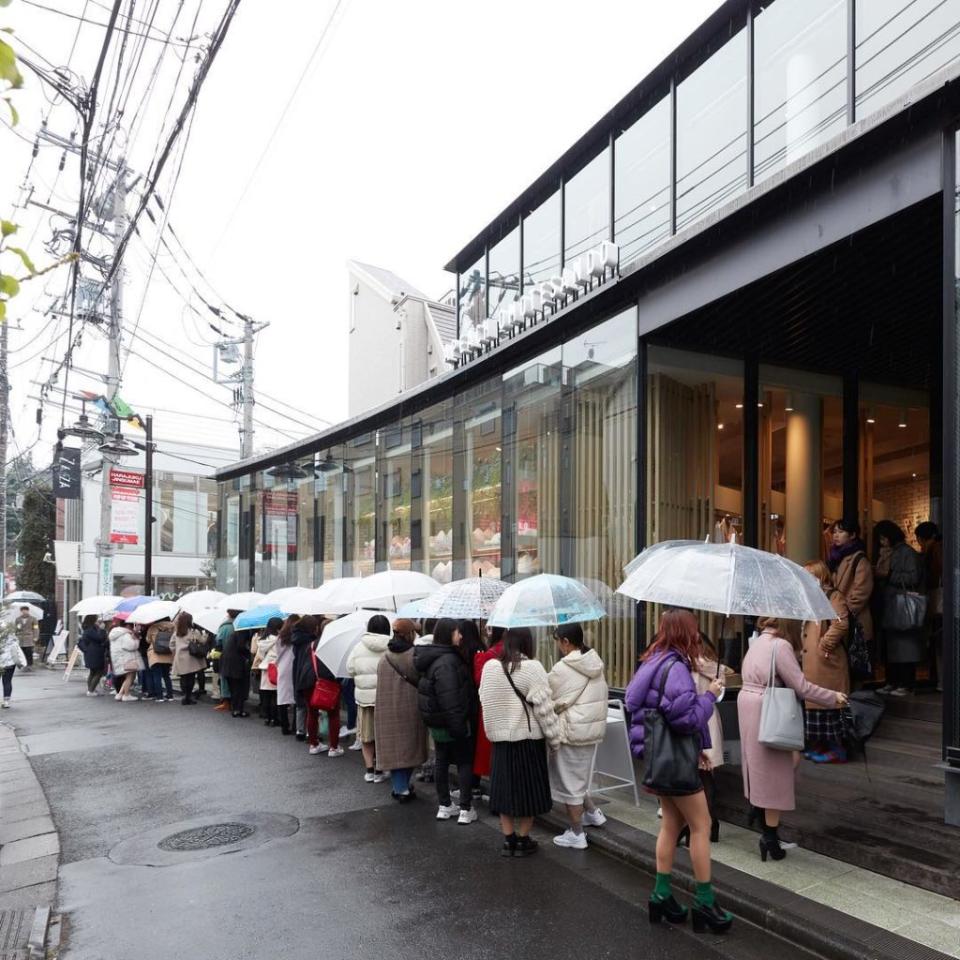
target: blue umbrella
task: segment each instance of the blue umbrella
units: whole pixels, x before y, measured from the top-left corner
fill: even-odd
[[[270,619],[275,618],[285,619],[285,615],[276,604],[262,604],[245,611],[238,615],[234,621],[234,628],[238,630],[244,630],[261,629],[265,627]]]
[[[126,620],[133,611],[139,607],[149,602],[156,600],[156,597],[141,595],[125,599],[118,604],[115,609],[115,619]]]

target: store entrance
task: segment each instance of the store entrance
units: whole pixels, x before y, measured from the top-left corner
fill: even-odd
[[[893,876],[909,867],[914,883],[954,896],[960,895],[954,864],[960,859],[960,831],[943,825],[944,782],[941,770],[941,700],[937,690],[942,631],[935,613],[939,600],[939,545],[922,524],[938,523],[942,493],[941,365],[942,199],[937,196],[708,305],[651,334],[647,342],[647,540],[728,536],[802,562],[831,559],[832,523],[841,518],[857,522],[878,584],[872,600],[874,617],[882,625],[883,578],[889,570],[889,550],[899,535],[916,557],[931,611],[907,674],[899,666],[896,683],[910,686],[907,696],[886,696],[887,712],[881,729],[871,745],[869,779],[862,760],[826,765],[804,761],[798,775],[798,808],[784,819],[785,829],[806,847]],[[722,817],[744,823],[746,810],[735,748],[720,772]],[[876,641],[874,673],[862,685],[879,690],[890,684],[892,650],[881,627]],[[751,624],[724,624],[731,666]],[[888,838],[896,832],[903,844],[893,853]],[[720,629],[719,618],[705,618],[704,629]],[[724,721],[737,725],[733,704]]]

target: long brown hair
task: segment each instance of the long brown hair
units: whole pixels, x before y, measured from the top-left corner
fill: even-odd
[[[294,627],[301,618],[299,614],[290,614],[287,618],[280,630],[278,636],[281,645],[285,646],[290,644]]]
[[[180,611],[177,615],[175,622],[175,633],[177,637],[184,637],[193,626],[193,619],[191,614],[186,611]]]
[[[760,617],[757,622],[757,630],[761,633],[769,629],[790,643],[795,652],[799,653],[802,649],[802,625],[800,621],[779,617]]]
[[[641,657],[641,662],[661,654],[676,653],[691,667],[702,652],[702,639],[697,620],[689,610],[674,609],[665,611],[662,615],[658,631],[653,641]]]

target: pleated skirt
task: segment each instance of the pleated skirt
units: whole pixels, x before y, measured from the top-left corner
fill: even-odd
[[[514,742],[493,742],[492,747],[492,768],[490,786],[490,808],[493,813],[519,818],[536,816],[548,812],[552,806],[548,769],[546,745],[544,740],[528,739]]]

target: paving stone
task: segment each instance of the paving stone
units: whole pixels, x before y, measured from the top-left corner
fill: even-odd
[[[0,849],[0,867],[5,867],[51,855],[59,855],[60,850],[58,837],[56,831],[6,843]]]
[[[15,805],[23,803],[38,802],[44,802],[45,796],[39,784],[35,783],[31,785],[20,787],[10,790],[4,790],[0,791],[0,805],[5,808],[8,805]]]
[[[7,892],[0,892],[0,910],[23,909],[33,907],[53,906],[56,898],[57,886],[55,880],[18,888]]]
[[[28,786],[32,786],[36,784],[36,777],[29,768],[25,767],[14,771],[0,771],[0,797],[4,796],[9,792]]]
[[[18,821],[32,819],[37,817],[50,815],[49,808],[45,801],[41,803],[35,802],[0,803],[0,820],[5,824],[12,824]]]
[[[8,824],[5,819],[0,820],[0,844],[12,843],[14,842],[54,831],[55,826],[50,816],[37,816],[32,818],[21,820]]]
[[[0,872],[0,893],[6,893],[21,887],[25,887],[47,882],[55,882],[57,875],[59,855],[49,855],[47,856],[6,866]]]

